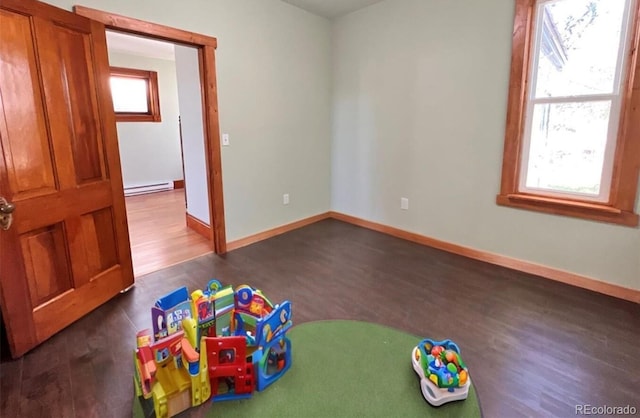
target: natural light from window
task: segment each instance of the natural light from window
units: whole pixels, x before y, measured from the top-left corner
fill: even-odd
[[[534,30],[534,39],[528,96],[519,190],[524,192],[572,195],[596,201],[607,201],[622,101],[621,93],[624,80],[625,52],[629,36],[628,21],[631,0],[551,0],[538,2]]]
[[[148,102],[147,81],[142,78],[136,78],[111,76],[110,81],[114,108],[115,112],[149,113]]]

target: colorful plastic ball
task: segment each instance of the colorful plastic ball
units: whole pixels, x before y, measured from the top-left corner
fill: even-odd
[[[447,350],[446,353],[446,358],[447,362],[457,364],[455,365],[459,365],[458,354],[451,350]]]
[[[458,370],[455,364],[451,363],[448,363],[447,366],[448,371],[452,373],[453,374],[457,374]]]
[[[460,386],[464,385],[467,381],[468,375],[466,371],[465,370],[461,370],[459,376],[459,382]]]
[[[444,347],[437,345],[438,346],[434,346],[431,350],[431,354],[436,357],[443,351],[444,351]]]

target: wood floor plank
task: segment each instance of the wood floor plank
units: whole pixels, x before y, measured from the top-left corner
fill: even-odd
[[[59,398],[48,411],[30,403],[31,390],[0,394],[0,416],[63,416],[130,416],[133,389],[131,357],[137,329],[150,327],[150,307],[157,298],[184,284],[191,289],[202,287],[211,277],[236,286],[245,283],[260,288],[273,301],[292,300],[294,324],[323,319],[357,319],[391,326],[419,336],[454,339],[460,346],[486,417],[575,417],[575,404],[636,406],[640,410],[640,305],[451,254],[333,220],[327,220],[221,255],[208,254],[138,278],[135,287],[77,322],[46,343],[19,361],[0,363],[1,389],[11,386],[6,382],[32,383],[44,361],[44,354],[51,353],[54,366],[50,371],[62,370],[65,354],[71,374],[47,374],[42,390],[45,399]],[[216,406],[210,404],[185,412],[181,417],[202,417]],[[65,389],[65,378],[71,383],[72,391]],[[397,353],[406,357],[409,368],[409,353]]]
[[[212,243],[186,226],[185,189],[176,189],[175,190],[125,197],[135,278],[191,259],[212,252]]]
[[[0,411],[19,411],[22,396],[20,392],[22,379],[23,375],[22,371],[23,363],[23,358],[16,360],[7,359],[0,364]]]

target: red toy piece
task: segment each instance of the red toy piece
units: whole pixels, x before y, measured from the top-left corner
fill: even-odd
[[[252,361],[247,361],[246,354],[246,341],[245,337],[239,336],[234,337],[204,337],[203,339],[206,349],[206,354],[208,358],[209,372],[209,376],[211,383],[211,393],[214,401],[249,398],[254,390],[254,373]]]

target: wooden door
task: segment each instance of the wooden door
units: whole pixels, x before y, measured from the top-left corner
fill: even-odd
[[[0,9],[0,195],[16,206],[10,230],[0,231],[0,303],[13,357],[18,357],[133,284],[133,276],[114,114],[109,89],[109,69],[104,28],[102,24],[34,0],[1,0]]]

